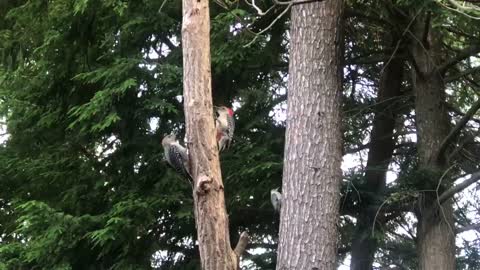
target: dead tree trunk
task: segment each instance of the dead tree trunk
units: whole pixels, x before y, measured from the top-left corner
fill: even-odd
[[[339,192],[341,177],[341,136],[340,101],[342,72],[341,68],[342,43],[341,34],[341,21],[343,10],[343,0],[306,3],[293,6],[291,14],[291,42],[286,141],[282,191],[283,192],[277,270],[336,269],[337,229],[339,202]]]
[[[247,240],[246,233],[243,233],[235,251],[231,249],[229,234],[228,217],[226,211],[223,185],[215,136],[211,84],[210,43],[210,33],[209,0],[183,0],[183,18],[182,31],[184,94],[184,103],[186,127],[187,146],[189,151],[190,171],[194,180],[194,192],[193,190],[195,216],[202,269],[207,270],[233,270],[238,269],[239,257],[245,248]]]

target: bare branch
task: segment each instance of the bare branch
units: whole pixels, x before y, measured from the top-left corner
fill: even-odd
[[[248,5],[252,7],[256,10],[258,15],[263,16],[270,12],[275,6],[275,5],[272,6],[264,12],[265,11],[263,11],[255,4],[255,0],[251,0],[251,2],[250,2],[247,0],[244,1],[248,4]]]
[[[456,7],[457,8],[453,8],[447,5],[446,5],[439,1],[437,1],[438,4],[447,9],[458,13],[472,19],[476,20],[480,20],[480,17],[476,17],[466,13],[467,12],[478,11],[478,9],[473,9],[471,10],[464,7],[457,3],[453,0],[449,0],[447,1]]]
[[[463,1],[463,5],[459,4],[457,1],[453,0],[448,0],[448,2],[456,7],[456,8],[467,11],[480,11],[480,8],[472,4],[471,4],[467,1]]]
[[[480,66],[478,66],[476,67],[467,69],[459,73],[445,78],[444,80],[446,83],[454,81],[458,79],[476,72],[480,71]]]
[[[293,4],[294,5],[310,3],[315,2],[321,2],[325,0],[313,0],[295,1],[296,0],[289,1],[285,1],[273,0],[276,5],[289,5]]]
[[[237,257],[240,257],[244,252],[249,241],[249,236],[247,232],[245,231],[241,233],[239,240],[234,250],[234,254],[235,253]]]
[[[262,248],[267,249],[276,249],[278,245],[277,244],[269,243],[249,243],[248,245],[250,249]]]
[[[476,223],[478,224],[473,224],[467,225],[457,229],[456,232],[457,234],[472,230],[478,230],[476,231],[480,230],[480,223]]]
[[[346,7],[344,16],[347,17],[353,17],[367,19],[365,20],[376,22],[380,25],[389,25],[393,26],[394,25],[390,22],[386,20],[385,20],[379,16],[377,17],[371,16],[358,11],[354,10],[350,8],[347,8]]]
[[[230,9],[229,8],[223,1],[219,0],[214,0],[215,3],[219,6],[226,10]]]
[[[456,125],[442,142],[437,155],[437,158],[440,158],[443,154],[447,148],[451,141],[453,141],[457,136],[466,124],[480,108],[480,97],[472,106]]]
[[[272,28],[275,23],[282,17],[286,14],[289,9],[291,8],[292,4],[291,4],[287,6],[284,11],[277,16],[266,28],[257,33],[255,33],[255,37],[250,42],[243,46],[245,49],[245,47],[249,47],[251,45],[256,41],[258,37],[267,31],[271,28]]]
[[[160,34],[159,39],[171,50],[175,50],[173,49],[177,48],[168,37],[161,35]]]
[[[392,55],[379,54],[375,55],[363,56],[352,58],[354,59],[345,60],[344,65],[352,65],[357,64],[355,65],[362,64],[375,64],[381,62],[386,62],[390,60],[397,59],[405,59],[406,55],[396,53],[398,54]]]
[[[480,180],[480,171],[474,172],[476,173],[471,174],[470,178],[459,184],[454,186],[451,188],[442,193],[438,198],[438,202],[441,204],[456,194],[462,191],[479,180]]]
[[[452,152],[448,155],[447,160],[448,161],[450,161],[458,155],[464,148],[466,144],[474,140],[473,139],[471,136],[466,136],[466,138],[464,138]]]
[[[453,0],[448,0],[449,3],[456,7],[456,11],[469,17],[469,18],[476,19],[480,19],[480,17],[475,17],[465,13],[461,12],[461,10],[467,12],[480,12],[480,8],[470,3],[468,2],[470,1],[463,1],[463,5],[459,4],[457,1]]]
[[[454,57],[439,65],[438,70],[441,73],[445,72],[448,69],[453,66],[469,57],[479,53],[480,51],[480,45],[478,44],[474,44],[467,48],[466,48],[460,52]]]
[[[465,117],[465,113],[461,111],[457,108],[451,104],[450,104],[447,102],[445,102],[445,106],[446,105],[448,110],[455,114],[463,117],[464,115]],[[472,117],[470,120],[480,124],[480,119]]]
[[[167,1],[168,0],[164,0],[161,5],[158,11],[159,15],[161,13],[163,8]]]
[[[351,154],[356,153],[360,151],[364,150],[370,147],[371,143],[365,143],[367,144],[360,145],[354,148],[345,149],[344,152],[344,154]],[[404,147],[412,147],[416,146],[416,143],[414,142],[402,142],[404,143],[399,143],[395,145],[394,149],[396,149]],[[389,134],[392,136],[397,136],[400,134]],[[383,138],[378,138],[381,139],[386,137],[381,137]],[[410,133],[408,134],[412,134],[414,133]]]

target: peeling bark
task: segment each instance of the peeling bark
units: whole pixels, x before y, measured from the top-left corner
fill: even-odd
[[[183,48],[184,103],[186,127],[187,146],[189,151],[190,171],[195,182],[193,195],[194,199],[195,216],[202,270],[234,270],[239,269],[239,257],[244,250],[248,241],[248,235],[243,233],[235,251],[231,249],[223,185],[216,141],[213,114],[211,82],[209,0],[183,0],[182,48]]]

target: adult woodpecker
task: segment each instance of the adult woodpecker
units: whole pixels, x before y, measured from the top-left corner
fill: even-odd
[[[219,149],[221,151],[228,149],[232,143],[235,126],[234,116],[233,115],[234,113],[232,109],[225,106],[216,107],[217,118],[215,122],[216,126],[216,137]]]
[[[181,145],[176,139],[176,134],[171,134],[166,136],[162,140],[162,144],[164,151],[165,158],[169,165],[174,168],[177,172],[189,180],[193,180],[189,172],[189,161],[187,151],[187,149]]]
[[[280,192],[278,191],[278,187],[277,189],[272,189],[271,192],[271,202],[275,211],[278,212],[280,212],[281,206],[281,202],[282,196]]]

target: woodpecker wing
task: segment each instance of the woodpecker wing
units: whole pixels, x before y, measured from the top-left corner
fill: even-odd
[[[228,116],[227,119],[228,124],[229,128],[229,130],[228,128],[229,133],[228,135],[230,140],[229,145],[233,139],[234,132],[235,128],[235,121],[233,116]]]
[[[281,207],[281,193],[275,190],[272,190],[271,193],[271,201],[273,206],[275,210],[279,212]]]
[[[172,146],[173,147],[169,147],[168,151],[169,151],[168,155],[171,157],[170,161],[170,165],[179,173],[184,176],[188,178],[191,178],[185,166],[187,162],[186,162],[188,158],[185,151],[181,151],[184,149],[179,149],[178,147]]]
[[[233,116],[228,116],[228,119],[227,117],[228,124],[230,128],[229,130],[230,130],[231,137],[233,137],[233,135],[235,128],[235,121]]]

